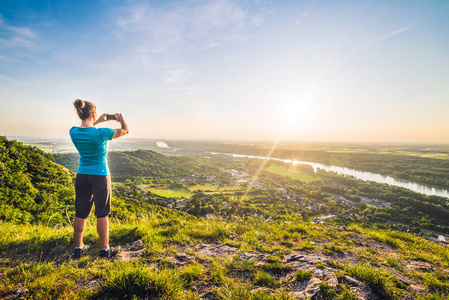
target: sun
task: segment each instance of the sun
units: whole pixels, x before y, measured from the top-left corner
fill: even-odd
[[[288,101],[287,100],[283,106],[282,119],[284,130],[289,131],[297,131],[294,129],[299,129],[304,127],[308,127],[315,119],[315,111],[316,111],[314,102],[310,99],[307,98],[303,99],[299,98],[297,99],[292,99]]]

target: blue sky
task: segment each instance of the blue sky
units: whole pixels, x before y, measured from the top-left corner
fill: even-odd
[[[432,142],[445,143],[449,141],[449,127],[446,116],[449,109],[449,2],[445,1],[230,1],[38,1],[4,0],[0,4],[0,135],[66,137],[71,126],[79,124],[71,103],[78,98],[94,102],[100,112],[122,112],[130,126],[130,137],[147,138],[274,140],[280,137],[286,140],[316,141],[395,142]]]

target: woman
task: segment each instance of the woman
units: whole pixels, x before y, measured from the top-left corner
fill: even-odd
[[[107,141],[116,138],[126,135],[130,131],[121,114],[115,114],[115,118],[121,125],[121,129],[99,128],[94,127],[99,123],[108,121],[108,114],[102,114],[97,120],[97,114],[95,105],[91,102],[78,99],[73,102],[77,113],[82,122],[80,127],[75,126],[70,129],[70,135],[73,143],[77,149],[80,155],[80,159],[75,182],[76,199],[75,200],[75,214],[74,227],[75,249],[73,257],[78,259],[81,255],[84,247],[83,240],[83,235],[87,217],[89,216],[93,203],[95,203],[95,214],[97,218],[97,231],[100,241],[100,257],[105,258],[110,258],[109,243],[109,225],[108,216],[111,211],[111,182],[110,175],[106,159],[107,153]]]

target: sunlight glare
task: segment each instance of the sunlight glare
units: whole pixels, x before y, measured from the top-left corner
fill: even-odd
[[[305,127],[309,127],[310,123],[314,121],[315,109],[313,101],[310,99],[302,99],[292,99],[284,103],[286,103],[283,107],[283,122],[284,130],[289,131],[296,131]]]

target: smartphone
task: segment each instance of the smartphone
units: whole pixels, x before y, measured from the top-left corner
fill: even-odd
[[[116,116],[113,114],[108,114],[107,116],[107,120],[116,120]]]

